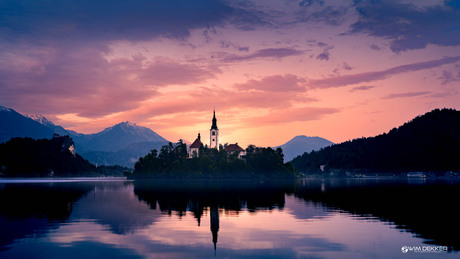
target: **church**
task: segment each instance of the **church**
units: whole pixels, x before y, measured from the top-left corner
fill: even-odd
[[[218,149],[219,147],[219,130],[217,126],[217,118],[216,120],[215,108],[213,112],[212,124],[210,129],[210,133],[209,148],[214,148]],[[199,148],[204,145],[201,141],[201,136],[199,132],[196,140],[190,145],[189,150],[189,156],[190,158],[194,158],[199,157]],[[238,156],[241,160],[246,155],[246,151],[242,148],[236,143],[235,144],[231,144],[225,147],[225,150],[230,153],[233,153],[238,152]]]

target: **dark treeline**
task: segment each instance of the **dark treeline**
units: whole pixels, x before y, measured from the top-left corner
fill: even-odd
[[[5,143],[0,144],[0,165],[3,176],[18,176],[22,177],[41,176],[52,176],[75,175],[79,175],[84,172],[96,170],[94,166],[77,154],[73,154],[69,149],[74,144],[72,140],[69,136],[62,136],[49,139],[43,139],[35,140],[31,138],[14,138]]]
[[[162,147],[160,151],[154,150],[136,162],[134,172],[128,177],[139,178],[255,178],[276,177],[283,178],[295,176],[294,171],[289,163],[284,163],[284,156],[281,149],[263,148],[253,146],[249,146],[246,150],[246,154],[245,159],[238,159],[238,153],[227,152],[221,145],[219,149],[212,148],[200,147],[198,157],[190,158],[189,159],[186,144],[181,141],[175,145],[171,144]]]
[[[105,166],[97,168],[79,155],[74,152],[74,141],[68,136],[56,136],[51,139],[43,139],[35,140],[31,138],[14,138],[6,142],[0,144],[0,176],[5,177],[33,177],[56,176],[91,176],[114,175],[122,176],[125,168],[117,166]]]
[[[452,109],[436,109],[403,125],[379,136],[357,139],[328,147],[299,156],[292,161],[293,166],[301,172],[317,174],[327,174],[331,172],[342,172],[346,171],[357,172],[378,172],[405,173],[412,171],[420,171],[437,173],[460,170],[460,112]]]

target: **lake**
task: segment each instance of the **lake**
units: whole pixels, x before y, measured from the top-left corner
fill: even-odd
[[[0,179],[0,258],[282,258],[458,258],[460,248],[458,202],[460,195],[460,180],[395,179],[321,179],[261,181],[237,180],[188,180],[129,181],[117,179],[89,179]]]

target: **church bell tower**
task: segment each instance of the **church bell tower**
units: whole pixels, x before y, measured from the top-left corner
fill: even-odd
[[[214,110],[212,122],[212,125],[210,131],[210,148],[218,148],[219,144],[218,138],[219,136],[219,131],[217,125],[217,120],[215,114],[215,108]]]

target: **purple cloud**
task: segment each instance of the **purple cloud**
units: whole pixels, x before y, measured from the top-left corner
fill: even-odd
[[[306,80],[291,74],[287,74],[283,76],[281,75],[268,76],[260,80],[250,80],[245,83],[240,84],[236,84],[235,87],[240,90],[257,90],[275,92],[301,92],[305,91],[305,86]]]
[[[227,48],[225,49],[231,48],[240,51],[247,52],[249,51],[249,47],[247,46],[242,46],[238,44],[231,41],[221,40],[219,42],[221,48]]]
[[[350,92],[361,91],[369,90],[375,88],[375,86],[372,86],[364,85],[362,86],[358,86],[351,89]]]
[[[339,67],[333,70],[334,73],[338,73],[342,70],[350,71],[353,70],[353,67],[352,67],[348,64],[346,62],[342,62],[344,63]]]
[[[316,57],[317,60],[323,60],[328,61],[330,57],[330,55],[329,51],[335,47],[333,46],[331,46],[323,42],[319,42],[318,41],[317,46],[323,48],[322,53],[318,54]]]
[[[329,55],[330,55],[328,51],[326,50],[324,51],[320,54],[316,56],[316,59],[319,60],[323,60],[328,61],[329,59]]]
[[[380,71],[367,72],[356,74],[339,76],[313,80],[309,80],[309,86],[313,88],[326,88],[343,87],[343,86],[368,82],[385,79],[393,75],[416,71],[438,67],[443,65],[455,63],[460,61],[460,56],[456,56],[454,57],[445,57],[440,59],[398,66],[388,69]]]
[[[138,107],[141,102],[157,95],[158,88],[173,84],[182,84],[199,83],[213,77],[221,71],[214,68],[205,68],[190,64],[184,64],[166,59],[147,61],[143,56],[135,56],[130,59],[125,58],[108,61],[103,57],[104,52],[102,48],[88,47],[79,49],[72,46],[61,49],[54,49],[53,56],[47,53],[30,58],[26,49],[21,57],[14,56],[11,64],[25,57],[31,59],[16,66],[5,67],[1,63],[9,63],[7,59],[0,63],[0,103],[12,107],[20,106],[22,110],[29,110],[38,113],[47,113],[59,111],[59,113],[77,113],[81,116],[90,117],[97,117]]]
[[[311,6],[315,4],[317,4],[321,6],[322,6],[326,3],[322,0],[303,0],[299,2],[299,6],[307,6],[307,7]]]
[[[441,76],[437,77],[437,79],[441,80],[441,84],[443,85],[448,84],[452,82],[456,82],[460,81],[460,65],[456,65],[456,71],[454,72],[445,70],[443,71]]]
[[[299,22],[308,23],[322,23],[333,26],[337,26],[343,24],[346,20],[349,7],[347,6],[341,6],[334,3],[331,5],[327,5],[323,2],[319,5],[310,2],[309,4],[299,4],[300,8],[296,10],[298,15],[297,19]]]
[[[222,62],[236,62],[256,59],[265,58],[269,58],[280,59],[285,57],[292,56],[302,55],[304,52],[302,51],[290,48],[268,48],[264,49],[261,49],[251,54],[243,55],[229,55],[221,59]]]
[[[345,61],[342,66],[343,69],[348,70],[348,71],[353,69],[354,68],[349,65],[349,63],[348,65]]]
[[[249,20],[245,19],[250,14],[223,1],[207,0],[198,0],[191,2],[187,0],[165,1],[119,1],[115,3],[109,0],[89,1],[70,1],[50,0],[46,1],[6,0],[0,2],[0,21],[0,34],[9,38],[26,38],[30,40],[63,41],[87,39],[107,41],[128,39],[133,40],[144,40],[159,36],[183,38],[189,35],[191,29],[210,27],[230,21],[236,21],[243,25],[247,23],[256,24],[256,19]]]
[[[408,4],[393,0],[383,1],[362,0],[360,1],[355,1],[355,6],[359,16],[358,21],[351,25],[351,33],[365,33],[372,36],[381,37],[390,40],[390,47],[393,52],[399,52],[408,50],[425,48],[428,44],[434,44],[442,46],[451,46],[460,44],[460,13],[454,3],[459,1],[445,1],[444,6],[440,5],[436,5],[425,7],[420,7],[415,4]]]
[[[376,44],[371,44],[370,47],[370,49],[377,51],[380,51],[382,49]]]
[[[430,94],[432,92],[426,91],[422,91],[424,92],[414,92],[396,93],[390,94],[386,96],[385,96],[381,99],[390,99],[403,98],[407,98],[419,96]]]

